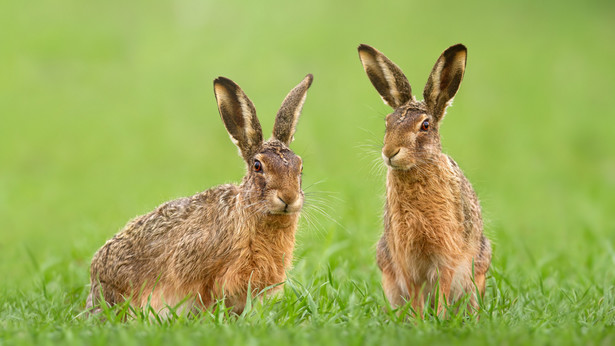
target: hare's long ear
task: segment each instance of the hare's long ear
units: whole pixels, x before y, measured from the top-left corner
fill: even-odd
[[[457,44],[446,49],[439,58],[433,68],[425,87],[423,94],[426,105],[437,121],[440,121],[444,116],[446,110],[458,90],[464,74],[467,56],[467,50],[465,46],[461,44]]]
[[[295,129],[305,101],[308,89],[313,81],[313,76],[309,73],[296,87],[291,90],[285,98],[276,116],[272,137],[284,143],[288,146],[292,142]]]
[[[395,109],[411,100],[415,100],[411,92],[411,88],[410,84],[400,68],[383,54],[374,48],[365,44],[361,44],[358,48],[359,56],[366,72],[371,82],[381,96],[385,103]]]
[[[247,161],[253,156],[260,147],[263,141],[262,130],[256,114],[254,105],[237,84],[231,80],[223,77],[218,77],[214,82],[214,90],[220,115],[231,138],[235,144],[240,150],[243,157]]]

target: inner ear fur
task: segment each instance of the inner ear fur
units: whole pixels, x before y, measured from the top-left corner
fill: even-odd
[[[433,68],[426,84],[423,94],[426,105],[437,121],[441,120],[444,116],[447,107],[449,106],[458,90],[464,75],[467,57],[467,50],[465,46],[461,44],[457,44],[445,50],[438,59]]]
[[[248,161],[259,149],[263,141],[262,130],[256,114],[255,107],[251,101],[237,84],[225,77],[218,77],[214,82],[214,91],[220,115],[227,130],[232,140],[239,149],[244,159]]]
[[[399,67],[378,50],[368,45],[362,44],[358,48],[359,56],[365,71],[371,82],[386,104],[395,109],[408,102],[413,99],[410,83]]]

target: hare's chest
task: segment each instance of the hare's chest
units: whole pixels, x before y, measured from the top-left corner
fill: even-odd
[[[449,267],[461,251],[463,246],[463,240],[461,236],[463,232],[463,225],[459,223],[457,214],[453,206],[445,205],[433,208],[433,204],[422,204],[421,201],[414,200],[400,205],[397,211],[390,210],[388,238],[393,257],[400,271],[405,273],[404,277],[409,277],[416,281],[429,280],[436,277],[443,267]]]
[[[247,289],[248,282],[252,288],[258,288],[262,289],[271,285],[285,281],[285,267],[282,255],[279,260],[273,252],[271,248],[257,247],[253,246],[240,252],[230,261],[223,275],[223,281],[228,283],[232,282],[239,286],[243,285]]]

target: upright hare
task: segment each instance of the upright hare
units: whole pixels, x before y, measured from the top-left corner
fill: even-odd
[[[471,302],[476,307],[476,297],[473,293],[477,288],[481,295],[485,292],[485,276],[491,263],[491,248],[489,240],[484,236],[480,205],[474,190],[455,161],[441,151],[439,128],[446,111],[457,91],[464,75],[467,52],[465,46],[459,44],[446,49],[438,59],[429,77],[423,93],[424,101],[417,101],[412,94],[410,85],[400,68],[379,51],[367,45],[360,45],[358,49],[360,58],[367,75],[385,103],[395,110],[387,116],[382,157],[388,167],[386,187],[386,203],[384,217],[384,232],[377,246],[377,261],[382,273],[382,285],[389,302],[394,306],[402,305],[406,301],[411,301],[416,312],[421,314],[428,295],[434,300],[437,285],[439,294],[438,301],[443,302],[445,298],[449,303],[467,293],[471,293]],[[438,313],[443,308],[439,304]]]
[[[219,77],[213,83],[220,115],[233,142],[237,145],[247,166],[247,172],[240,185],[220,185],[193,196],[164,203],[153,211],[133,220],[95,253],[91,266],[91,291],[87,300],[87,309],[95,311],[102,299],[111,305],[129,299],[132,306],[142,308],[148,304],[160,313],[169,312],[164,308],[182,303],[181,308],[190,309],[208,307],[217,299],[224,299],[238,313],[243,311],[247,296],[284,281],[285,273],[291,263],[299,214],[303,205],[302,176],[302,160],[289,149],[306,96],[313,79],[312,75],[308,75],[285,98],[276,116],[272,138],[264,142],[261,128],[253,104],[237,84],[227,78]],[[278,286],[271,291],[282,288]]]

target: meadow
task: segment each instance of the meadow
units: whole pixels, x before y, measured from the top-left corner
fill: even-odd
[[[615,4],[611,1],[384,1],[204,1],[192,0],[83,2],[42,0],[34,2],[0,2],[0,297],[0,344],[251,344],[397,344],[414,342],[438,344],[615,344],[615,44]],[[221,75],[235,80],[254,102],[265,133],[271,131],[275,114],[285,94],[309,72],[315,75],[291,148],[304,159],[304,189],[309,196],[298,233],[294,264],[281,297],[254,303],[242,316],[228,315],[223,309],[194,318],[163,320],[138,318],[123,322],[110,316],[107,322],[80,317],[89,288],[89,264],[95,251],[130,219],[172,199],[193,194],[218,184],[241,181],[245,168],[218,115],[211,81]],[[479,319],[462,315],[413,321],[398,317],[386,304],[375,259],[375,244],[381,234],[385,171],[379,153],[388,109],[366,78],[355,48],[361,43],[373,45],[402,67],[418,96],[437,57],[448,46],[461,42],[468,46],[468,62],[464,80],[441,128],[443,149],[459,163],[481,199],[487,234],[493,241],[494,256]]]

